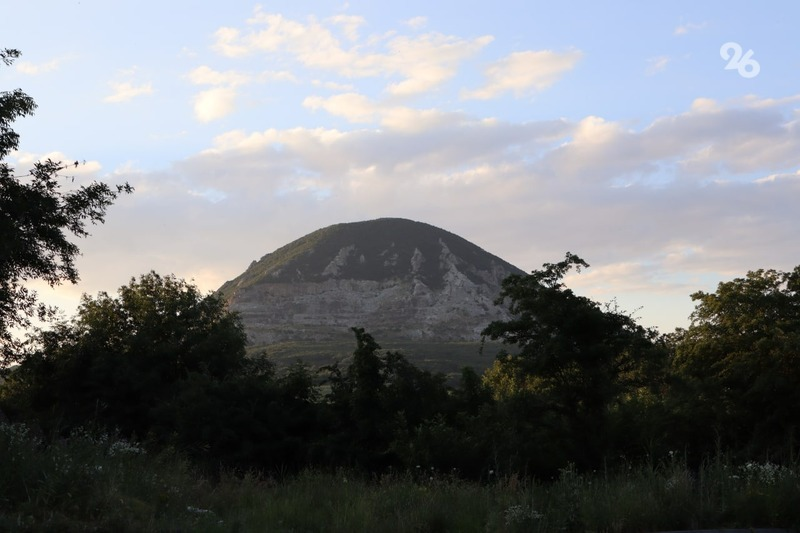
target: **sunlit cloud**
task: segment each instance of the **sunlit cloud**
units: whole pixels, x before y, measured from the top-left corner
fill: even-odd
[[[136,85],[130,82],[108,82],[112,90],[112,94],[105,97],[103,101],[109,103],[117,103],[126,102],[140,96],[153,94],[154,91],[151,82]]]
[[[320,87],[334,91],[343,92],[352,92],[355,88],[354,84],[346,84],[330,81],[316,80],[312,80],[312,86]]]
[[[772,183],[781,180],[796,180],[800,183],[800,170],[793,173],[789,173],[771,174],[762,178],[756,179],[755,183],[761,184]]]
[[[263,83],[274,81],[298,83],[300,81],[294,73],[287,71],[270,71],[272,70],[259,73],[256,77],[256,82]]]
[[[298,83],[297,78],[289,71],[264,71],[254,75],[247,73],[231,70],[225,71],[218,71],[206,66],[200,66],[191,71],[186,77],[195,85],[210,85],[215,87],[203,91],[194,96],[194,117],[201,122],[210,122],[228,116],[236,110],[236,102],[239,96],[239,87],[252,83],[287,82]]]
[[[102,168],[100,162],[93,160],[86,160],[70,157],[66,154],[60,151],[53,151],[45,153],[22,152],[16,151],[11,155],[18,170],[26,169],[24,170],[32,169],[37,162],[43,162],[49,160],[57,163],[61,163],[64,168],[61,172],[62,175],[74,178],[95,177]]]
[[[358,29],[366,23],[363,17],[347,15],[338,15],[330,18],[329,20],[334,24],[342,28],[342,31],[348,40],[353,41],[358,40],[359,36]]]
[[[551,86],[567,72],[573,69],[582,56],[582,52],[575,50],[569,52],[559,53],[547,50],[538,51],[515,52],[491,65],[485,69],[484,74],[487,81],[483,87],[475,90],[462,92],[462,98],[469,99],[489,99],[494,98],[506,92],[513,92],[517,97],[522,96],[531,91],[541,91]]]
[[[317,96],[307,97],[302,104],[312,110],[322,109],[333,115],[342,117],[353,123],[376,123],[393,130],[409,132],[415,131],[420,132],[452,120],[460,115],[453,113],[448,113],[433,109],[420,110],[404,106],[391,105],[375,102],[363,95],[355,93],[344,93],[325,98]]]
[[[190,72],[188,77],[191,82],[198,85],[227,85],[234,86],[244,84],[249,82],[253,79],[250,75],[234,71],[221,72],[214,70],[207,66],[200,66]]]
[[[406,96],[423,93],[436,87],[455,76],[459,65],[494,40],[492,36],[482,36],[470,42],[437,34],[428,34],[416,38],[398,37],[391,40],[387,45],[390,51],[385,58],[387,72],[393,71],[405,75],[406,79],[400,82],[390,84],[386,89],[391,95]]]
[[[718,112],[722,110],[722,108],[715,99],[705,98],[697,98],[692,101],[691,107],[691,111],[699,113],[707,113]]]
[[[220,119],[234,112],[236,105],[236,100],[237,94],[235,89],[231,87],[218,87],[203,91],[196,95],[194,101],[194,112],[195,118],[201,122],[208,122]]]
[[[24,74],[31,75],[39,75],[57,70],[61,64],[61,60],[57,59],[54,59],[43,63],[34,63],[26,61],[21,61],[15,65],[16,70]]]
[[[660,175],[672,180],[705,180],[746,175],[753,172],[771,173],[800,163],[800,124],[773,107],[763,107],[754,101],[747,107],[719,103],[709,99],[696,99],[688,112],[660,117],[639,131],[596,117],[587,117],[577,124],[572,139],[542,157],[535,166],[539,171],[554,172],[563,179],[573,179],[588,175],[605,183],[612,179],[628,178],[636,182]]]
[[[366,123],[375,122],[378,116],[379,108],[365,96],[357,93],[345,93],[326,98],[316,96],[308,97],[303,101],[303,105],[311,109],[322,109],[334,115],[344,117],[349,121],[355,123]]]

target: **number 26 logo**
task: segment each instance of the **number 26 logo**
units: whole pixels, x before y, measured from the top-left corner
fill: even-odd
[[[741,45],[735,42],[727,42],[720,47],[720,54],[722,59],[728,61],[725,67],[726,71],[736,69],[741,77],[748,78],[752,78],[758,75],[760,71],[760,65],[756,60],[752,58],[754,51],[751,49],[744,53]]]

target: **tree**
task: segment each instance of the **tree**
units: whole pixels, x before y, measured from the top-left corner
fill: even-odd
[[[512,275],[504,280],[498,304],[509,299],[511,320],[491,322],[482,335],[515,347],[517,353],[502,352],[485,376],[496,398],[517,404],[518,416],[538,419],[537,434],[549,426],[549,438],[561,442],[561,447],[573,461],[583,466],[595,466],[610,447],[609,414],[626,395],[647,383],[651,365],[655,366],[663,355],[655,344],[656,332],[639,326],[634,319],[612,306],[602,306],[588,298],[576,295],[561,282],[572,267],[579,271],[589,265],[575,254],[567,253],[563,262],[548,264],[528,275]]]
[[[29,328],[34,317],[44,320],[54,316],[55,309],[39,303],[35,292],[26,287],[26,282],[36,279],[45,280],[51,287],[66,281],[76,283],[79,278],[75,263],[80,248],[69,240],[68,234],[78,237],[88,237],[86,223],[102,223],[107,209],[120,193],[129,193],[134,190],[126,183],[113,189],[104,183],[97,182],[68,190],[62,190],[58,174],[68,168],[66,164],[49,160],[35,163],[34,168],[22,175],[16,175],[14,170],[5,160],[19,145],[19,136],[11,127],[14,120],[33,114],[37,103],[21,90],[0,92],[0,368],[18,359],[20,347],[13,334],[15,328]],[[20,55],[18,50],[0,49],[0,59],[7,67]]]
[[[685,407],[686,419],[695,421],[697,435],[714,444],[721,440],[723,445],[750,458],[766,455],[789,458],[800,434],[800,414],[796,408],[800,401],[800,265],[791,271],[763,270],[749,271],[745,277],[720,283],[715,293],[697,292],[691,296],[696,305],[691,317],[691,327],[676,334],[675,370],[683,380],[684,388],[675,402]]]
[[[400,353],[390,351],[380,355],[381,346],[362,328],[351,328],[355,335],[357,345],[351,362],[344,373],[337,364],[321,369],[328,372],[330,391],[327,400],[334,427],[325,446],[327,453],[341,456],[334,460],[369,468],[383,467],[398,460],[396,451],[391,448],[396,439],[405,440],[424,421],[432,418],[444,409],[448,396],[444,375],[418,369]]]
[[[167,428],[173,422],[160,420],[154,415],[162,405],[178,397],[181,389],[193,376],[202,376],[206,382],[219,382],[238,373],[245,365],[246,335],[238,315],[229,311],[218,296],[201,294],[197,287],[173,276],[161,276],[152,272],[120,288],[116,299],[102,292],[95,299],[85,295],[74,319],[42,333],[37,337],[38,349],[23,360],[12,381],[29,396],[31,408],[44,417],[52,416],[66,425],[93,422],[143,437],[157,424]]]

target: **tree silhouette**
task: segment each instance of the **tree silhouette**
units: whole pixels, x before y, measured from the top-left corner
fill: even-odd
[[[0,92],[0,368],[19,359],[19,344],[12,332],[15,328],[22,329],[30,327],[33,317],[45,320],[54,316],[54,309],[38,302],[36,293],[25,286],[27,282],[38,278],[54,286],[66,281],[75,283],[79,280],[74,258],[80,253],[77,245],[70,241],[69,236],[84,237],[89,235],[85,224],[102,223],[107,209],[120,194],[134,191],[127,183],[113,189],[106,184],[97,182],[70,190],[63,190],[58,179],[60,173],[68,165],[50,160],[35,163],[34,168],[22,175],[15,175],[14,169],[4,160],[19,147],[19,135],[10,127],[17,118],[32,115],[36,107],[35,100],[20,90]],[[11,65],[20,54],[16,49],[0,49],[0,58],[5,65]]]

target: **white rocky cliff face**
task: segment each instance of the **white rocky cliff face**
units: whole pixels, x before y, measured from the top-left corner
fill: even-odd
[[[482,329],[491,321],[508,318],[505,308],[495,305],[503,278],[520,270],[457,236],[425,224],[398,219],[380,219],[376,221],[340,225],[320,230],[288,245],[256,262],[240,277],[224,285],[220,290],[229,302],[231,309],[240,313],[252,342],[257,345],[293,340],[322,341],[348,335],[350,326],[364,327],[378,338],[411,340],[466,341],[478,340]]]

